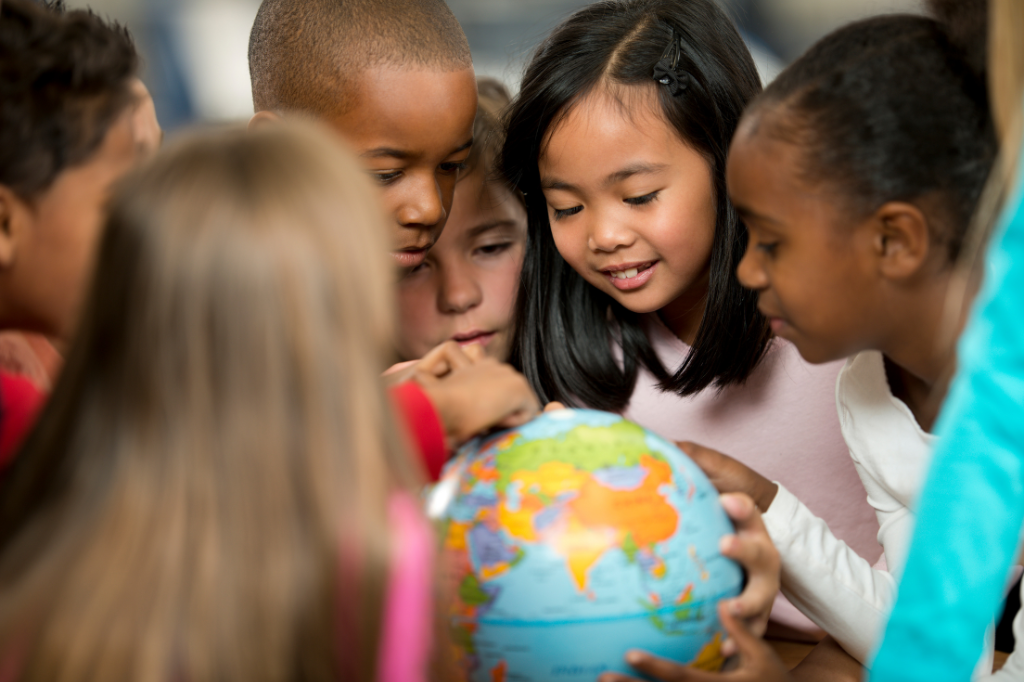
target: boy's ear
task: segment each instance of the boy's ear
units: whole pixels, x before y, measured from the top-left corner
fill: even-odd
[[[873,248],[878,259],[881,274],[887,278],[899,280],[911,277],[920,270],[928,258],[932,244],[927,219],[922,211],[912,204],[903,202],[889,202],[880,207],[873,216],[874,227]]]
[[[278,113],[267,110],[262,110],[256,112],[250,119],[247,126],[249,130],[254,130],[268,123],[276,123],[283,119]]]
[[[20,221],[24,221],[26,217],[25,203],[6,185],[0,184],[0,270],[6,270],[12,266],[16,258],[18,239],[21,232]]]

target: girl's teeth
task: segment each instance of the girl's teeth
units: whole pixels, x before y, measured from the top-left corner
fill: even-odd
[[[633,268],[625,271],[625,278],[627,279],[631,278],[636,277],[638,273],[638,269],[637,268]]]
[[[614,277],[621,280],[628,279],[632,278],[637,276],[639,270],[636,268],[632,268],[624,271],[620,271],[613,273]]]

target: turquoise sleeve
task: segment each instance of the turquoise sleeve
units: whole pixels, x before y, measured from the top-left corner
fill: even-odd
[[[917,523],[899,592],[869,677],[872,682],[968,680],[981,655],[985,630],[999,614],[1010,566],[1015,563],[1024,517],[1024,210],[1021,187],[1024,170],[1018,169],[1016,185],[990,245],[984,283],[959,347],[959,366],[936,429],[939,444],[917,505]]]

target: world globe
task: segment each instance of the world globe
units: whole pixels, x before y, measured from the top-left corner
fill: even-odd
[[[470,682],[593,680],[604,671],[633,673],[623,658],[628,649],[637,648],[706,670],[719,670],[723,661],[720,651],[724,633],[717,615],[716,602],[741,592],[741,567],[719,553],[719,538],[734,531],[708,478],[675,445],[616,415],[599,411],[566,409],[546,413],[521,427],[469,442],[450,462],[429,503],[433,514],[443,524],[452,636],[460,679]]]

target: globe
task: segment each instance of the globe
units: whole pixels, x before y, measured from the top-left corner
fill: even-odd
[[[720,649],[724,634],[717,616],[716,602],[739,593],[743,579],[740,567],[719,553],[719,539],[734,530],[709,479],[675,445],[616,415],[599,411],[566,409],[546,413],[523,426],[469,442],[449,464],[429,503],[444,528],[445,568],[451,596],[450,625],[460,679],[472,682],[594,680],[599,673],[613,671],[636,674],[624,661],[626,651],[635,647],[706,670],[718,670],[723,662]]]

